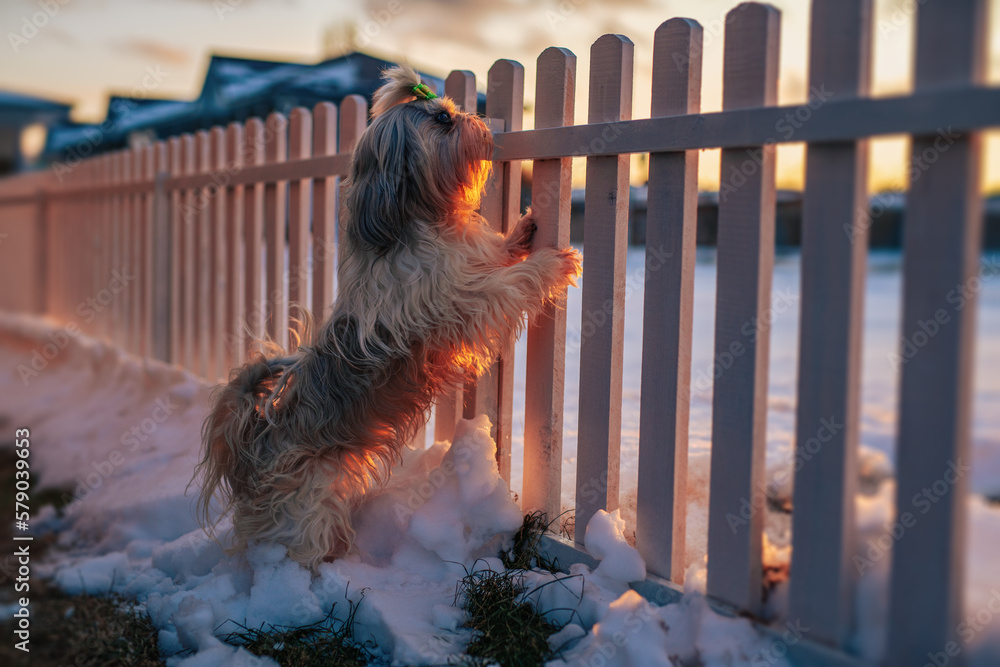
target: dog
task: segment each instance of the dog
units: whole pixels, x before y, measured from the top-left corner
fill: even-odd
[[[221,512],[233,511],[233,552],[243,550],[252,539],[284,544],[290,558],[315,571],[319,564],[349,552],[353,546],[352,512],[365,495],[385,482],[403,449],[423,424],[436,395],[486,371],[506,342],[570,286],[581,273],[581,255],[574,248],[531,248],[536,223],[529,209],[507,236],[495,233],[476,211],[490,172],[494,141],[486,124],[474,114],[461,112],[449,98],[433,95],[410,67],[400,66],[384,71],[382,85],[374,94],[370,126],[359,136],[345,183],[344,250],[338,270],[338,294],[329,317],[314,332],[309,324],[301,330],[300,347],[289,353],[263,340],[258,351],[215,392],[202,432],[204,454],[195,474],[201,487],[198,503],[200,520],[211,532],[213,499],[222,500]]]

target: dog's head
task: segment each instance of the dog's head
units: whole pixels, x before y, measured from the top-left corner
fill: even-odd
[[[384,84],[375,94],[370,125],[359,138],[354,152],[347,187],[347,203],[350,219],[347,232],[351,241],[383,254],[405,241],[414,224],[439,224],[477,208],[490,169],[493,146],[492,135],[483,121],[473,114],[461,112],[450,98],[425,99],[414,91],[421,83],[416,71],[401,65],[383,73]]]

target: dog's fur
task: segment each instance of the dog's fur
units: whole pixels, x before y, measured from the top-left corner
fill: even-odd
[[[411,90],[420,80],[411,68],[397,67],[385,72],[386,83],[375,93],[371,124],[359,137],[346,183],[346,246],[338,272],[338,295],[330,318],[292,354],[269,347],[232,373],[230,382],[218,390],[203,428],[204,456],[198,468],[201,483],[200,514],[205,525],[212,526],[210,504],[217,495],[233,513],[235,550],[256,538],[285,544],[292,559],[314,569],[324,560],[343,554],[352,548],[351,512],[367,491],[384,482],[401,451],[421,426],[436,394],[486,370],[508,337],[520,331],[525,315],[534,316],[580,274],[581,258],[575,249],[530,249],[535,226],[529,211],[506,238],[492,231],[476,211],[489,172],[494,140],[485,124],[474,115],[458,111],[450,98],[417,99]]]

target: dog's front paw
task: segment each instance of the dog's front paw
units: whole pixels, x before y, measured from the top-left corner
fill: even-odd
[[[561,263],[561,269],[565,284],[576,286],[578,277],[582,275],[582,255],[578,249],[568,247],[557,250]]]
[[[527,256],[530,251],[531,246],[534,235],[537,230],[537,222],[530,208],[520,219],[513,230],[509,234],[507,238],[507,244],[508,250],[512,256],[518,259],[522,259]]]

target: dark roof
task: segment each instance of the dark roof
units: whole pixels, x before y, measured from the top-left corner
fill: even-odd
[[[206,70],[203,86],[197,98],[191,101],[135,98],[116,95],[110,97],[107,118],[103,123],[91,125],[64,124],[50,131],[46,149],[47,155],[54,156],[84,142],[93,143],[93,137],[100,136],[101,150],[124,146],[130,133],[150,128],[160,138],[278,111],[287,114],[296,106],[312,107],[319,101],[338,102],[349,94],[359,94],[369,98],[378,86],[380,72],[394,63],[360,52],[354,52],[315,64],[290,63],[212,54]],[[443,90],[443,79],[421,73],[427,81]]]
[[[49,124],[59,122],[65,122],[68,118],[71,106],[63,103],[39,97],[8,91],[0,90],[0,124],[26,125],[35,122]]]

